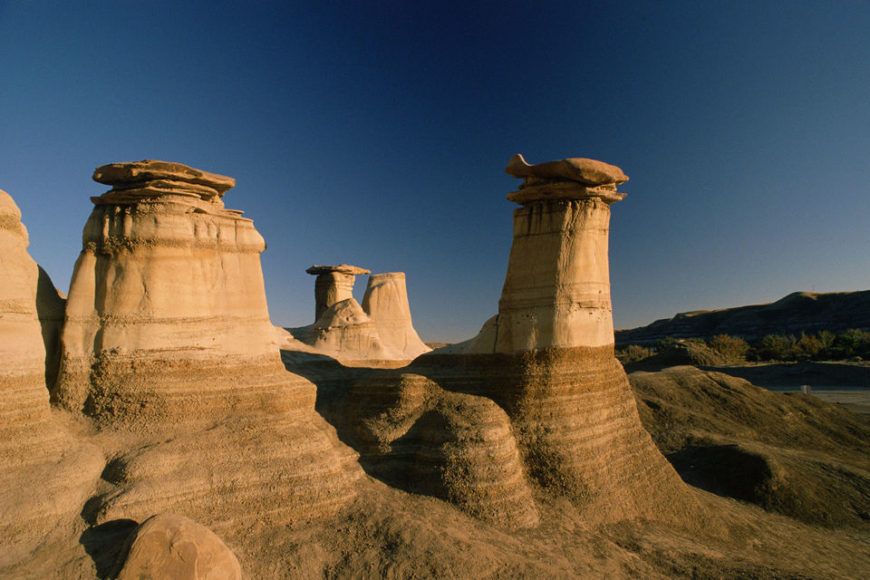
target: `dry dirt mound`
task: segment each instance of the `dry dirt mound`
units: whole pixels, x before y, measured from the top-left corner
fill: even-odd
[[[774,393],[722,373],[701,371],[693,367],[674,367],[658,372],[634,372],[629,377],[637,395],[643,422],[660,448],[688,483],[719,494],[740,499],[812,524],[828,526],[866,526],[870,517],[870,459],[865,445],[870,438],[870,425],[861,417],[807,395],[796,393]]]

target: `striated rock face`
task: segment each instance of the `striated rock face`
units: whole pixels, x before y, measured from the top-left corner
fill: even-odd
[[[227,408],[225,403],[242,404],[242,399],[260,397],[257,391],[202,382],[190,372],[198,366],[233,374],[235,369],[275,368],[259,254],[266,248],[262,237],[240,211],[225,209],[221,198],[233,179],[198,171],[176,163],[141,162],[104,166],[95,171],[95,180],[115,185],[109,192],[91,199],[96,205],[84,228],[82,252],[76,264],[70,289],[62,341],[61,377],[54,398],[67,409],[82,410],[98,421],[147,424],[155,419],[179,414],[190,420],[189,413],[215,399],[214,408]],[[161,378],[155,382],[148,372]]]
[[[520,189],[507,197],[523,205],[514,214],[514,239],[498,315],[486,323],[476,339],[420,357],[411,370],[430,377],[448,390],[486,396],[497,402],[510,417],[528,473],[546,491],[572,499],[591,520],[610,521],[639,517],[685,519],[694,505],[683,483],[644,431],[626,375],[614,356],[607,248],[609,204],[625,197],[615,187],[628,178],[617,168],[600,162],[575,158],[531,167],[518,156],[508,166],[508,172],[526,179]]]
[[[118,580],[138,580],[142,578],[164,578],[176,580],[241,580],[242,574],[240,564],[231,550],[209,529],[181,516],[169,514],[162,514],[150,518],[137,528],[133,534],[126,560],[117,576]]]
[[[285,371],[276,348],[266,303],[260,257],[265,241],[240,211],[225,209],[222,197],[234,180],[174,163],[147,161],[98,167],[94,178],[114,188],[93,200],[95,207],[84,229],[83,249],[74,271],[63,332],[61,370],[54,396],[58,403],[93,420],[101,429],[121,431],[142,441],[115,457],[103,474],[108,485],[92,506],[96,521],[122,518],[140,521],[157,510],[183,514],[211,526],[248,517],[290,522],[329,513],[354,495],[352,480],[360,475],[353,453],[338,442],[334,432],[314,411],[315,387],[309,381]]]
[[[76,517],[85,498],[90,494],[104,463],[102,456],[95,447],[81,443],[62,427],[50,408],[46,379],[51,380],[56,371],[54,357],[58,317],[62,312],[62,302],[47,276],[32,259],[27,250],[29,243],[27,231],[21,222],[20,211],[8,193],[0,190],[0,290],[0,514],[0,566],[26,558],[29,551],[45,540],[52,530],[69,524]]]
[[[616,191],[616,185],[628,179],[617,167],[584,159],[571,159],[535,166],[525,166],[523,171],[513,170],[514,164],[509,165],[508,172],[526,177],[522,186],[507,198],[523,205],[514,212],[513,240],[505,282],[499,304],[495,353],[513,353],[545,348],[598,347],[613,344],[612,308],[610,298],[608,247],[610,204],[625,196]],[[585,170],[590,163],[595,163],[595,171]]]
[[[328,308],[339,302],[354,298],[352,294],[356,275],[370,274],[370,270],[346,264],[331,266],[314,265],[305,271],[309,274],[317,276],[315,283],[315,298],[316,302],[315,313],[315,322],[317,322]]]
[[[381,340],[385,348],[393,351],[396,358],[410,360],[430,350],[422,341],[413,326],[407,291],[405,274],[402,272],[379,273],[370,276],[363,302],[363,309],[375,323]]]
[[[340,421],[362,454],[362,460],[376,476],[399,488],[444,499],[475,517],[508,528],[525,528],[537,526],[539,518],[508,417],[500,407],[487,398],[445,391],[434,382],[422,376],[408,373],[385,373],[355,382],[347,395]]]

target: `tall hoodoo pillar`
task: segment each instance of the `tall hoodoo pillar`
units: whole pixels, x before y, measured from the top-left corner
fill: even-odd
[[[495,351],[501,353],[513,353],[547,348],[594,347],[612,345],[614,341],[609,279],[608,246],[610,205],[626,196],[616,188],[629,179],[618,167],[590,159],[576,158],[530,166],[519,154],[510,161],[506,172],[525,181],[517,190],[506,197],[521,205],[514,213],[514,233],[507,274],[500,302]]]
[[[353,297],[353,289],[356,276],[370,274],[369,270],[359,267],[346,264],[338,265],[315,265],[305,270],[308,274],[316,276],[315,285],[315,322],[319,320],[323,313],[330,307],[339,302]]]
[[[515,212],[513,242],[498,315],[487,321],[476,338],[417,359],[417,368],[447,389],[492,397],[509,415],[529,474],[549,494],[566,497],[583,509],[585,516],[594,521],[614,521],[640,517],[686,520],[696,507],[681,480],[643,428],[627,376],[614,355],[608,260],[608,229],[611,204],[625,197],[616,188],[629,179],[618,167],[581,157],[530,166],[519,154],[510,161],[506,172],[525,181],[508,199],[522,205]]]
[[[200,171],[178,163],[143,161],[98,167],[93,178],[113,188],[92,200],[95,206],[84,230],[83,248],[73,274],[63,332],[61,370],[54,396],[57,402],[92,419],[101,429],[122,432],[140,442],[113,459],[112,490],[95,498],[96,520],[143,519],[156,512],[174,512],[208,525],[265,517],[281,521],[299,521],[332,513],[355,494],[353,481],[362,474],[352,452],[339,442],[334,431],[315,411],[316,388],[308,380],[286,371],[273,341],[260,258],[266,244],[251,220],[223,206],[223,194],[236,183],[232,178]]]

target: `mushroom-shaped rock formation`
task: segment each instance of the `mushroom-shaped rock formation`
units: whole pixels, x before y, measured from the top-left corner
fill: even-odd
[[[223,207],[222,196],[234,180],[174,163],[149,161],[100,167],[95,178],[114,187],[94,200],[95,207],[84,229],[84,245],[73,274],[62,338],[61,370],[54,396],[56,402],[91,419],[103,430],[121,431],[141,442],[113,458],[103,477],[111,486],[93,503],[94,520],[131,519],[138,521],[155,512],[172,512],[191,517],[210,526],[246,518],[293,521],[331,513],[355,494],[353,482],[361,473],[352,451],[339,443],[334,431],[314,412],[315,386],[283,368],[269,318],[259,257],[266,245],[250,219]]]
[[[132,533],[125,561],[116,577],[120,580],[138,580],[144,578],[163,578],[177,580],[242,580],[241,566],[235,555],[216,534],[207,528],[187,518],[171,514],[161,514],[148,519]]]
[[[314,325],[290,329],[293,338],[285,338],[282,347],[287,351],[311,352],[332,357],[348,365],[361,366],[402,365],[431,349],[424,344],[413,328],[404,272],[371,274],[362,306],[351,296],[356,275],[369,273],[370,271],[344,264],[336,266],[313,266],[306,271],[316,276],[316,294],[318,318]]]
[[[611,203],[624,197],[615,186],[628,178],[616,167],[577,158],[528,167],[519,156],[509,164],[508,173],[526,178],[522,188],[508,197],[521,204],[514,214],[514,238],[497,318],[488,321],[476,339],[420,357],[409,370],[432,377],[446,389],[488,396],[500,404],[511,418],[530,475],[549,492],[571,498],[592,520],[609,521],[637,517],[684,519],[696,506],[681,479],[657,449],[642,426],[627,377],[615,357],[608,266],[608,232]]]
[[[48,278],[28,253],[29,238],[19,209],[9,194],[0,190],[0,309],[0,514],[0,568],[9,563],[25,560],[31,549],[45,541],[51,530],[71,524],[78,517],[81,506],[98,478],[104,464],[103,457],[95,447],[78,441],[58,423],[50,408],[46,378],[54,373],[50,352],[56,339],[57,319],[63,308],[62,301]]]
[[[315,285],[315,323],[319,320],[325,311],[333,305],[353,297],[353,289],[356,276],[369,274],[370,271],[359,267],[345,264],[331,266],[315,265],[307,269],[307,273],[316,276]]]
[[[406,275],[402,272],[377,273],[370,277],[363,301],[363,309],[375,323],[382,344],[388,349],[394,352],[394,357],[405,360],[411,360],[424,353],[431,351],[422,341],[413,326],[406,284]]]

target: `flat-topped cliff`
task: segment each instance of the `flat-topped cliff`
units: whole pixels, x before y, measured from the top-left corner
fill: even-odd
[[[752,305],[714,310],[705,310],[680,313],[669,319],[661,319],[643,327],[616,331],[616,345],[653,343],[664,338],[707,338],[720,334],[734,335],[749,340],[756,340],[770,334],[786,334],[815,333],[825,330],[835,332],[851,329],[870,330],[870,289],[865,291],[828,293],[796,292],[770,304]]]

